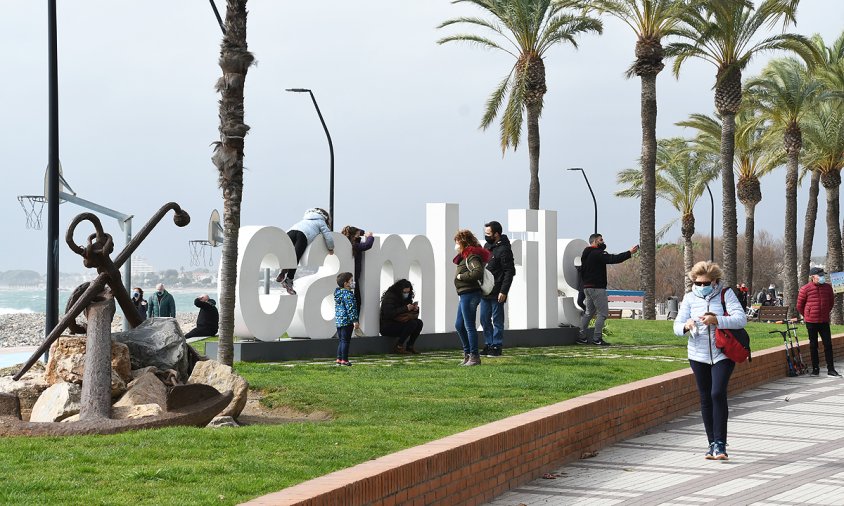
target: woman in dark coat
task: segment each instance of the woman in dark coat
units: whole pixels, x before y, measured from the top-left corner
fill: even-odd
[[[373,246],[374,240],[372,232],[366,232],[362,229],[351,226],[345,226],[341,232],[351,243],[354,262],[354,278],[357,282],[354,288],[354,294],[359,314],[362,314],[362,301],[359,282],[362,271],[362,254]],[[363,335],[359,328],[356,331],[356,335],[361,336]]]
[[[418,318],[419,308],[418,303],[414,302],[413,285],[407,279],[400,279],[386,290],[382,296],[380,314],[380,332],[382,336],[398,338],[394,351],[400,354],[417,354],[414,345],[423,327],[423,322]]]

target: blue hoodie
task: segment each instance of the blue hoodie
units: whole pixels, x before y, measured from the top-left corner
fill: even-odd
[[[316,209],[310,209],[304,213],[303,219],[290,227],[289,230],[297,230],[303,233],[306,237],[309,245],[321,232],[325,240],[328,250],[334,251],[334,241],[325,219]]]

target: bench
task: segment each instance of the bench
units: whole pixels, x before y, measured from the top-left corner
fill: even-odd
[[[762,306],[758,308],[757,317],[757,322],[776,322],[788,320],[788,312],[789,308],[786,306]]]
[[[617,310],[628,310],[632,312],[631,317],[635,318],[643,313],[643,308],[644,292],[631,290],[607,290],[608,304],[610,311]]]
[[[609,309],[607,319],[622,319],[622,309]]]

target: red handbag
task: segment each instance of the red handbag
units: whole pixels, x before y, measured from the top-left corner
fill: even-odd
[[[741,363],[745,361],[752,361],[750,347],[750,338],[747,332],[743,328],[739,329],[726,329],[716,328],[715,335],[715,345],[730,359],[737,363]],[[721,292],[721,302],[724,309],[724,316],[729,316],[726,307],[724,296],[725,291],[731,288],[724,288]]]

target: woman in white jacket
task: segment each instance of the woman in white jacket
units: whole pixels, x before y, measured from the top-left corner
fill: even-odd
[[[700,261],[687,273],[693,283],[692,292],[685,294],[674,323],[674,331],[677,336],[688,336],[688,358],[695,377],[700,395],[701,412],[709,443],[705,459],[728,460],[726,451],[728,410],[727,399],[727,386],[736,363],[727,357],[715,345],[715,328],[733,329],[742,328],[746,325],[746,315],[734,292],[728,286],[724,294],[724,306],[721,301],[722,287],[720,282],[723,270],[716,264],[708,261]]]

